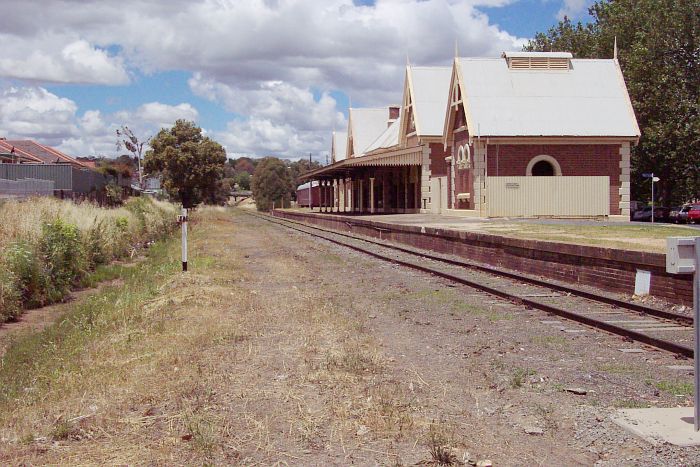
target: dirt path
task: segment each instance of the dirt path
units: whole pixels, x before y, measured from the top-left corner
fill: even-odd
[[[638,346],[571,324],[556,324],[557,319],[457,287],[430,276],[399,268],[308,238],[238,212],[220,216],[193,237],[192,256],[200,258],[190,275],[179,275],[160,286],[160,297],[147,302],[148,313],[168,319],[143,327],[144,339],[112,350],[111,343],[135,331],[116,328],[113,336],[90,348],[93,361],[116,360],[95,374],[84,364],[82,379],[62,395],[24,403],[0,434],[0,461],[39,463],[219,463],[310,465],[407,465],[438,460],[490,460],[496,465],[682,464],[700,462],[700,450],[650,446],[622,432],[608,418],[614,407],[689,404],[689,373],[669,368],[680,363],[668,354],[648,349],[642,354],[625,354],[618,349]],[[47,423],[58,414],[82,416],[70,437],[52,440]],[[584,388],[586,395],[571,394],[567,388]]]

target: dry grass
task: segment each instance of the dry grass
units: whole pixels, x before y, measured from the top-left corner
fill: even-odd
[[[106,290],[77,305],[61,323],[44,334],[16,344],[5,357],[0,368],[0,453],[0,464],[37,463],[150,463],[339,464],[379,458],[385,463],[398,463],[404,450],[413,450],[430,460],[432,445],[428,435],[435,427],[417,396],[424,390],[393,379],[379,345],[369,334],[363,314],[311,288],[298,287],[299,262],[275,252],[276,239],[265,235],[266,224],[247,225],[241,214],[231,222],[231,211],[213,209],[201,211],[201,219],[191,236],[192,271],[178,274],[178,242],[153,248],[150,259],[124,272],[123,286]]]
[[[694,230],[688,227],[668,225],[645,225],[621,223],[617,225],[550,224],[539,224],[521,222],[506,224],[486,224],[482,226],[483,231],[490,233],[511,237],[578,244],[604,247],[659,252],[665,252],[666,238],[670,236],[685,236],[694,235]]]

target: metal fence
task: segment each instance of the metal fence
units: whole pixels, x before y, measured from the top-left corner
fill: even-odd
[[[0,179],[15,180],[30,179],[36,179],[54,181],[54,189],[73,193],[74,194],[87,194],[93,192],[102,190],[108,182],[107,177],[99,173],[89,169],[83,169],[74,167],[68,164],[0,164]]]
[[[54,188],[55,184],[54,181],[27,178],[27,179],[14,180],[0,179],[0,197],[22,198],[30,196],[53,196]]]
[[[610,184],[608,176],[558,176],[546,177],[529,176],[525,177],[488,177],[487,182],[487,209],[489,217],[535,217],[539,216],[570,217],[608,216],[610,212]]]

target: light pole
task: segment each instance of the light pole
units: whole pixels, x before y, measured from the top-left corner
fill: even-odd
[[[651,222],[654,223],[654,183],[660,181],[660,177],[655,177],[653,172],[649,173],[644,173],[641,175],[645,178],[649,178],[651,182]]]

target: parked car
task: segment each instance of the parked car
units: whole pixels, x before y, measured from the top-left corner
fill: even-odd
[[[632,221],[646,222],[650,222],[652,215],[652,210],[651,206],[644,206],[635,212],[632,216]],[[669,216],[671,211],[671,208],[660,206],[655,206],[653,210],[654,220],[656,222],[665,222],[669,220]]]
[[[700,223],[700,204],[690,206],[687,217],[687,222],[690,223],[694,224],[696,223]]]
[[[651,214],[652,216],[651,206],[645,206],[637,209],[633,214],[632,219],[634,221],[646,222],[651,221]]]
[[[675,208],[670,212],[669,217],[670,221],[678,224],[682,223],[686,223],[688,218],[688,213],[691,209],[691,205],[686,205],[679,207]]]

